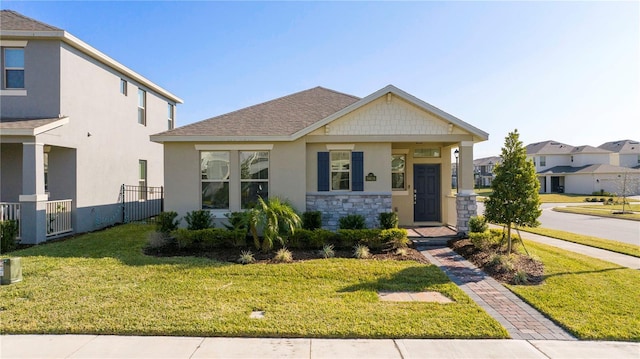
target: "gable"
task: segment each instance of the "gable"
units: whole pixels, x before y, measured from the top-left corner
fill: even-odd
[[[439,135],[451,134],[449,127],[449,122],[388,92],[387,96],[383,96],[325,125],[325,134],[336,135]],[[456,129],[459,134],[467,132]]]

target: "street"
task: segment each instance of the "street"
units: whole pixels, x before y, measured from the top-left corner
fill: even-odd
[[[613,240],[631,244],[640,245],[640,222],[635,221],[600,217],[557,212],[551,208],[574,205],[578,205],[581,203],[543,203],[541,207],[543,211],[539,219],[541,223],[541,227],[601,238]],[[484,202],[478,202],[478,214],[484,213]]]

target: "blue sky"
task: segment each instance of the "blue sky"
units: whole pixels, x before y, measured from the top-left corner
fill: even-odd
[[[551,139],[574,145],[597,145],[617,139],[640,139],[640,2],[373,2],[58,2],[3,1],[0,5],[65,30],[184,99],[176,112],[179,126],[225,113],[295,92],[319,86],[362,97],[391,84],[489,133],[491,139],[475,146],[475,158],[499,154],[507,133],[517,128],[524,144]]]

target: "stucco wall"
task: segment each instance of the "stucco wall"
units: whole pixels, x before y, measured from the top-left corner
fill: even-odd
[[[0,151],[0,202],[18,202],[19,196],[22,192],[22,144],[16,143],[2,143]]]
[[[15,96],[9,95],[12,91],[3,90],[2,101],[0,108],[0,115],[4,118],[47,118],[56,117],[60,112],[60,52],[59,41],[29,40],[25,49],[25,82],[26,96]]]
[[[149,140],[149,135],[167,130],[167,100],[147,89],[147,126],[141,125],[137,121],[138,84],[83,54],[65,43],[55,42],[60,45],[59,50],[48,53],[47,58],[59,54],[60,92],[59,113],[69,117],[69,124],[37,136],[36,141],[55,146],[75,149],[75,159],[66,159],[62,164],[66,168],[75,168],[75,193],[70,193],[68,187],[52,193],[52,198],[67,197],[73,199],[78,211],[74,229],[78,232],[90,231],[119,220],[117,203],[121,184],[137,185],[139,177],[139,160],[147,160],[147,186],[163,186],[163,167],[162,146]],[[128,96],[120,93],[120,78],[128,80]],[[66,185],[73,186],[74,179],[70,179]],[[72,171],[65,176],[74,176]],[[54,172],[59,169],[49,168]]]
[[[603,154],[579,154],[573,155],[574,161],[570,165],[574,167],[579,167],[587,165],[596,164],[611,164],[612,160],[610,154],[607,153]]]

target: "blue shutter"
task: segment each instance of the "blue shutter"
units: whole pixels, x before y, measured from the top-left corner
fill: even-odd
[[[330,174],[330,167],[329,152],[317,152],[317,171],[318,191],[329,191],[330,179],[329,180]]]
[[[363,157],[363,152],[352,152],[352,191],[364,191],[364,178]]]

